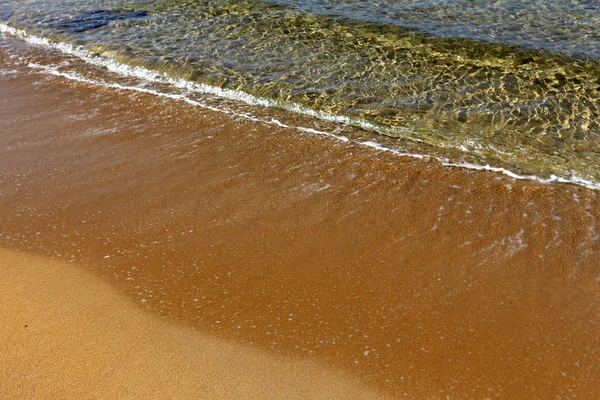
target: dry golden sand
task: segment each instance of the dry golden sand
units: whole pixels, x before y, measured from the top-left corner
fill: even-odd
[[[16,252],[0,250],[0,313],[2,319],[0,333],[0,398],[5,399],[292,399],[372,399],[385,397],[366,388],[353,378],[314,363],[274,356],[261,351],[208,336],[189,328],[172,324],[140,310],[115,290],[79,266]]]
[[[214,336],[259,357],[320,364],[400,399],[600,399],[600,195],[582,188],[515,181],[489,173],[470,172],[402,158],[293,131],[234,118],[149,95],[103,89],[27,72],[28,68],[14,66],[20,73],[0,76],[0,241],[3,247],[76,262],[127,297],[134,307],[196,331],[162,325],[160,329],[186,333],[208,344]],[[304,371],[280,368],[288,379],[266,377],[270,391],[285,390],[303,377]],[[185,385],[190,376],[163,365],[164,347],[147,363]],[[105,347],[88,343],[91,352],[109,368],[122,368],[121,362],[104,356]],[[55,390],[68,385],[68,375],[58,375]],[[118,394],[131,388],[123,383],[106,389]],[[26,383],[26,375],[10,382],[17,387]],[[80,328],[63,329],[67,337]],[[205,373],[220,373],[217,364]],[[73,303],[74,313],[84,309]]]

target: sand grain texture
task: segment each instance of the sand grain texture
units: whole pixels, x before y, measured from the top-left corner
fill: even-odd
[[[352,379],[312,363],[269,356],[257,350],[209,337],[189,328],[173,325],[137,309],[114,289],[78,266],[0,249],[0,314],[3,320],[0,329],[0,398],[7,399],[268,399],[368,399],[383,398],[363,387]]]

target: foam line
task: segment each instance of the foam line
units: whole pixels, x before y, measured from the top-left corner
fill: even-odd
[[[286,103],[263,98],[246,93],[194,82],[143,67],[128,65],[106,57],[94,54],[80,46],[76,47],[68,43],[54,42],[46,38],[30,34],[25,31],[0,23],[0,33],[5,33],[31,44],[57,50],[79,58],[91,64],[102,67],[122,76],[134,77],[149,82],[171,85],[190,92],[213,95],[222,98],[237,101],[254,106],[279,108],[330,122],[356,126],[384,134],[391,129],[347,116],[339,116],[301,106],[293,103]],[[41,70],[46,73],[93,85],[122,90],[130,90],[154,95],[184,102],[188,104],[250,120],[308,133],[326,136],[345,143],[349,142],[383,152],[387,152],[398,156],[437,161],[444,166],[497,173],[519,180],[534,181],[545,184],[562,183],[578,185],[594,190],[600,190],[600,183],[578,177],[574,174],[569,178],[553,175],[549,178],[544,178],[533,175],[522,175],[504,168],[470,163],[453,162],[441,157],[412,153],[401,152],[372,141],[355,142],[344,136],[300,126],[290,126],[274,118],[262,119],[246,113],[238,113],[226,108],[218,108],[189,98],[183,95],[165,93],[135,86],[128,86],[88,78],[73,72],[63,72],[54,67],[31,63],[29,67]],[[398,131],[410,132],[409,130],[399,128]]]
[[[55,42],[43,37],[27,33],[26,31],[12,27],[0,22],[0,32],[9,34],[28,43],[57,50],[79,58],[91,64],[103,67],[112,72],[125,76],[133,77],[155,83],[169,84],[181,89],[204,94],[208,94],[231,100],[238,101],[254,106],[271,107],[278,108],[330,122],[357,126],[364,129],[378,131],[384,133],[393,129],[388,128],[347,116],[340,116],[302,106],[297,104],[278,101],[255,96],[245,92],[226,89],[202,83],[193,82],[180,77],[175,77],[165,73],[138,66],[133,66],[122,63],[110,58],[95,54],[82,47],[60,42]],[[400,131],[411,132],[406,129],[398,129]]]

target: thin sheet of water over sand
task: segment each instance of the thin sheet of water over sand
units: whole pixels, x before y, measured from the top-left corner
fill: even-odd
[[[386,397],[366,388],[354,379],[314,363],[269,355],[262,351],[211,337],[189,328],[174,325],[137,309],[113,288],[78,266],[0,249],[1,296],[0,309],[4,318],[0,331],[0,373],[2,377],[0,396],[4,399],[239,399],[373,399]]]
[[[10,66],[0,77],[0,243],[3,247],[74,262],[73,272],[58,273],[62,267],[33,268],[46,262],[7,253],[2,264],[5,285],[3,333],[8,365],[22,372],[9,374],[10,387],[35,398],[40,387],[58,393],[98,363],[122,380],[98,383],[117,397],[132,390],[118,373],[122,358],[112,358],[95,338],[111,332],[117,350],[142,328],[152,339],[139,339],[140,351],[153,356],[146,362],[154,375],[164,369],[164,382],[188,384],[195,364],[183,357],[164,363],[171,353],[184,352],[195,335],[210,348],[217,340],[256,355],[238,362],[226,374],[248,373],[265,380],[259,386],[275,392],[313,382],[304,366],[319,365],[346,385],[305,387],[308,394],[336,396],[336,391],[369,386],[397,398],[432,399],[532,399],[563,398],[596,399],[600,397],[599,253],[599,193],[579,187],[519,181],[491,173],[455,169],[237,118],[150,95],[84,85]],[[56,327],[65,309],[108,319],[84,322],[92,331],[86,349],[96,358],[77,357],[77,364],[48,376],[24,361],[43,355],[47,368],[65,361],[49,339],[27,348],[25,329],[38,318]],[[43,289],[58,308],[37,304],[35,319],[17,308]],[[302,363],[302,369],[272,367],[261,377],[253,369],[263,358]],[[100,328],[114,313],[143,320],[137,328],[110,324],[104,332]],[[84,327],[69,322],[63,331],[51,330],[55,343],[72,340]],[[109,284],[129,301],[95,302]],[[131,381],[140,394],[157,389],[159,380],[150,379]],[[159,344],[164,335],[186,336],[171,347]],[[208,399],[210,391],[230,390],[204,382],[199,390]],[[202,366],[206,376],[219,376],[220,363]],[[105,283],[78,277],[77,268],[90,271]],[[70,286],[78,294],[62,298]],[[17,290],[28,279],[38,283]],[[171,326],[153,321],[161,315]],[[204,343],[189,350],[203,352]],[[237,391],[231,397],[246,398]]]

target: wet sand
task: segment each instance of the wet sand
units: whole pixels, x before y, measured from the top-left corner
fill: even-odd
[[[474,398],[528,399],[566,398],[595,399],[600,397],[599,193],[566,185],[547,186],[480,172],[446,168],[272,126],[266,126],[144,94],[96,88],[54,77],[19,74],[0,76],[0,245],[76,263],[122,293],[139,309],[177,325],[194,328],[200,337],[214,337],[273,356],[318,363],[395,397],[421,399]]]
[[[2,379],[0,397],[4,399],[302,399],[373,399],[385,397],[364,387],[356,380],[313,363],[269,355],[262,351],[211,337],[189,328],[172,324],[138,309],[112,287],[78,266],[0,249],[1,296],[0,309],[4,320],[0,328],[0,375]]]

